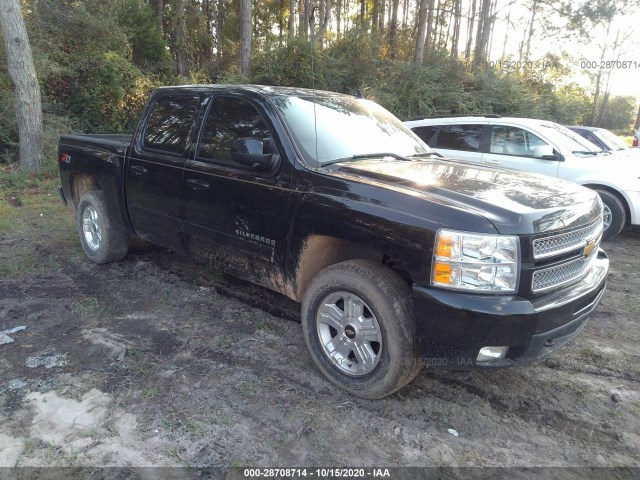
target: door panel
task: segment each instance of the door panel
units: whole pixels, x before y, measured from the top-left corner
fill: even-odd
[[[160,96],[149,111],[144,130],[131,150],[126,173],[126,189],[130,218],[135,231],[141,237],[170,248],[180,249],[180,221],[182,186],[182,180],[186,154],[197,114],[199,100],[197,96],[185,95]]]
[[[234,274],[276,289],[277,285],[283,278],[285,243],[289,222],[288,210],[291,180],[291,167],[289,162],[278,160],[280,153],[270,127],[256,108],[245,100],[235,97],[221,96],[213,99],[202,129],[201,138],[195,159],[188,161],[185,168],[182,213],[183,231],[190,236],[191,249],[193,253],[209,256],[222,268]],[[265,152],[276,155],[276,166],[269,171],[259,170],[234,162],[231,155],[231,144],[237,138],[256,138],[263,141]]]

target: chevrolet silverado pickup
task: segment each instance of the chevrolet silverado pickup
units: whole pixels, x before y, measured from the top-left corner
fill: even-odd
[[[80,243],[88,258],[97,263],[117,262],[126,256],[130,237],[134,235],[186,255],[208,258],[225,271],[274,290],[301,303],[302,332],[313,361],[329,381],[362,398],[383,398],[410,382],[422,366],[489,369],[524,364],[542,358],[579,334],[599,303],[606,286],[609,259],[599,247],[603,228],[603,205],[596,192],[556,178],[453,161],[435,153],[395,117],[372,101],[333,93],[283,87],[202,85],[158,88],[151,95],[134,135],[69,135],[61,137],[58,149],[62,200],[75,209]]]

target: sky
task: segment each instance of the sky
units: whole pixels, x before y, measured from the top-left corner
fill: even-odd
[[[548,35],[540,21],[536,22],[530,57],[534,60],[542,58],[547,52],[558,54],[565,53],[574,58],[570,63],[575,75],[570,79],[590,89],[593,87],[588,73],[596,73],[600,62],[602,45],[607,44],[609,48],[604,60],[613,62],[614,67],[611,74],[610,87],[611,94],[635,96],[640,102],[640,10],[623,12],[615,17],[608,34],[605,26],[599,25],[590,32],[591,40],[564,40]],[[495,62],[499,61],[502,55],[505,32],[507,35],[506,54],[518,58],[519,43],[524,35],[531,11],[526,5],[531,3],[523,0],[498,0],[498,14],[494,29],[494,39],[488,60]],[[628,36],[614,56],[612,47],[618,30],[621,38]],[[511,24],[508,28],[506,20],[509,10],[509,4],[511,4]],[[528,64],[528,68],[541,68],[540,63]]]

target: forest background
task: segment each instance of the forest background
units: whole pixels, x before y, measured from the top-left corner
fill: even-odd
[[[488,113],[549,119],[560,123],[600,126],[628,136],[640,121],[637,91],[620,95],[614,89],[616,74],[640,74],[640,32],[623,20],[640,16],[640,1],[636,0],[276,0],[21,0],[43,100],[45,172],[54,172],[58,135],[69,132],[104,133],[131,132],[149,93],[155,86],[200,83],[248,83],[296,86],[350,93],[360,90],[404,120],[425,115]],[[6,52],[0,49],[0,168],[13,168],[18,158],[18,131],[14,109],[15,91],[7,70]]]

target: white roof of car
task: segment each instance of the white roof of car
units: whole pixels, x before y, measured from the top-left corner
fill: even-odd
[[[428,118],[413,120],[404,123],[411,127],[433,125],[456,124],[507,124],[529,126],[536,126],[548,124],[552,124],[553,122],[546,120],[535,119],[531,118],[483,116],[476,116],[443,117],[437,118]]]

